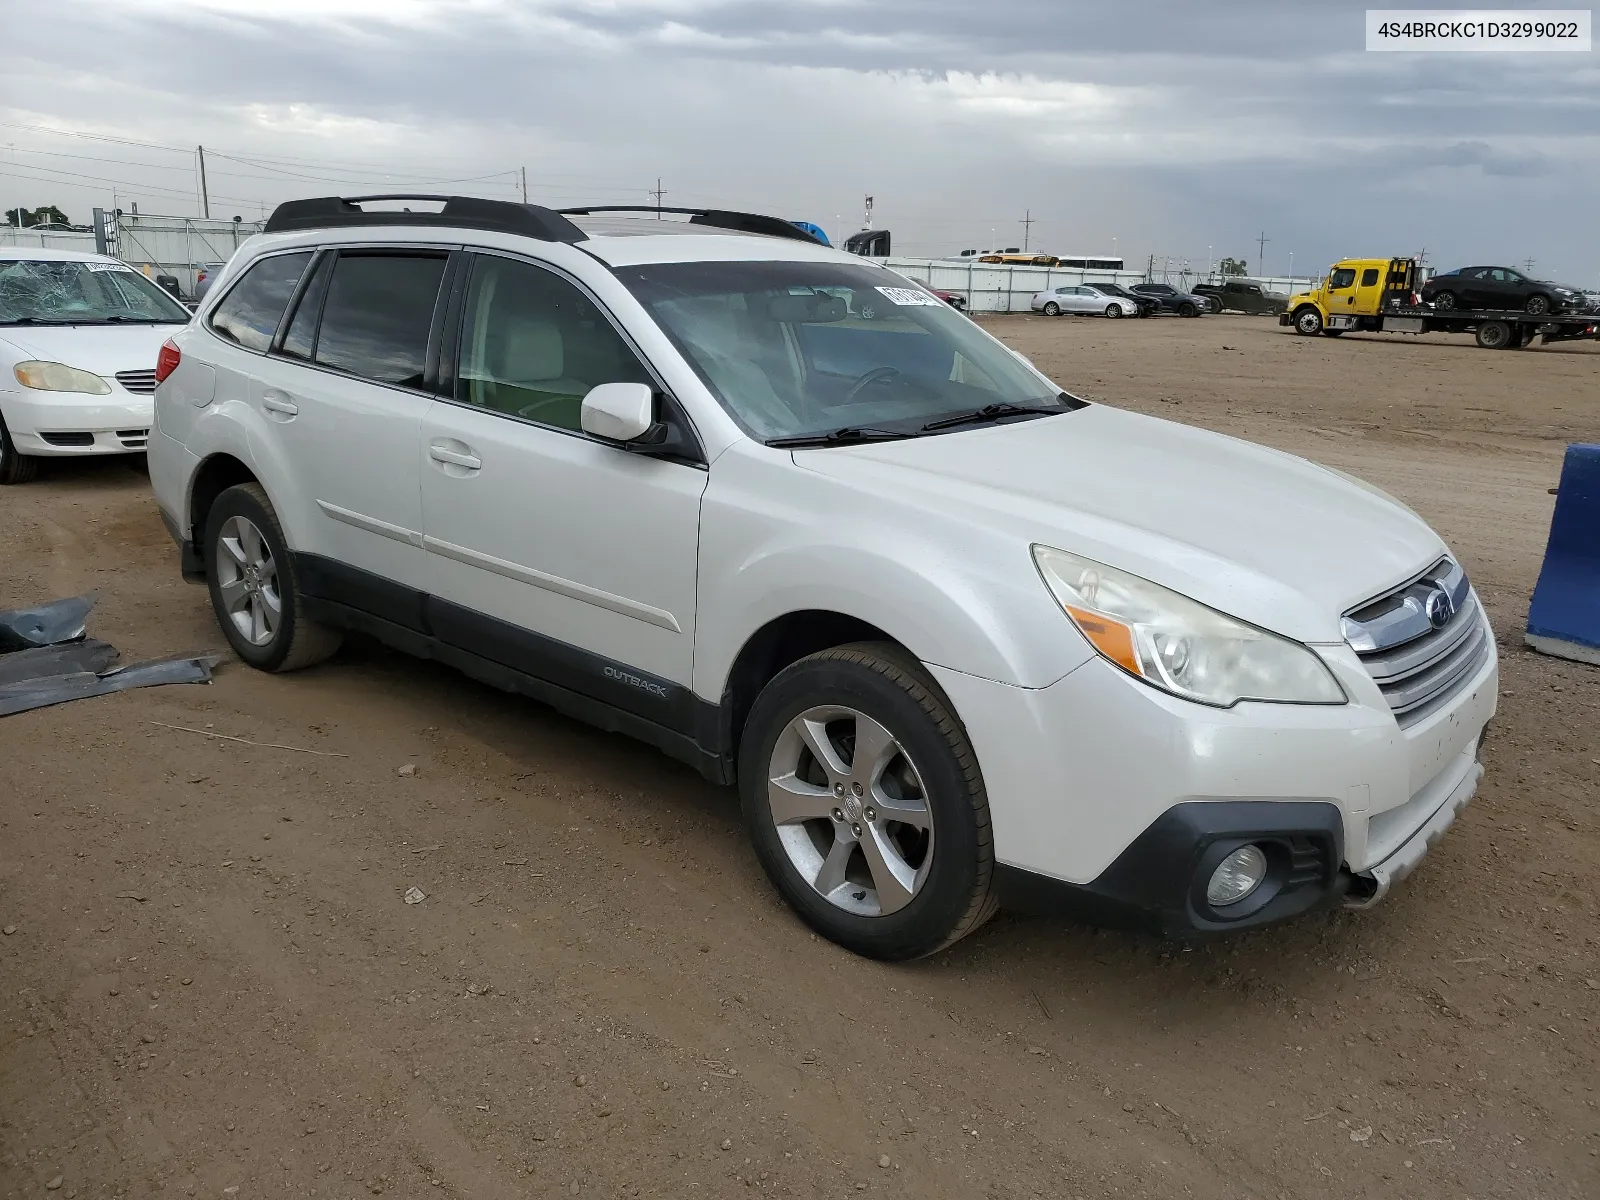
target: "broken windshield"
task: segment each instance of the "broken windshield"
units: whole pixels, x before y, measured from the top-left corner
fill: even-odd
[[[0,261],[0,324],[188,323],[189,311],[144,276],[120,263],[110,260],[16,259]]]

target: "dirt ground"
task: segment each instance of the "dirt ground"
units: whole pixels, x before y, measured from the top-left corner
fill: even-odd
[[[1466,339],[1301,339],[1260,318],[993,320],[990,328],[1087,396],[1252,438],[1361,474],[1410,502],[1456,546],[1487,605],[1503,649],[1503,690],[1481,793],[1418,871],[1372,912],[1334,912],[1195,949],[1006,914],[949,953],[903,967],[867,963],[814,938],[780,906],[745,844],[731,796],[653,752],[425,664],[358,644],[317,670],[275,678],[227,662],[213,685],[133,692],[0,719],[0,1195],[9,1196],[522,1196],[1249,1197],[1592,1197],[1600,1195],[1600,671],[1532,655],[1519,642],[1566,442],[1600,439],[1600,347],[1481,352]],[[183,584],[142,477],[120,463],[56,468],[37,484],[0,492],[0,605],[102,589],[91,629],[134,658],[222,645],[202,590]]]

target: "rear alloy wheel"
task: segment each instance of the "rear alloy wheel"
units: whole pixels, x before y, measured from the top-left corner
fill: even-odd
[[[976,929],[995,911],[993,846],[986,795],[971,744],[930,676],[901,648],[885,643],[859,643],[820,652],[785,668],[758,696],[743,734],[738,779],[745,818],[762,867],[789,904],[815,931],[862,955],[891,961],[932,954]]]
[[[1055,302],[1051,301],[1046,303],[1042,309],[1043,315],[1054,317],[1060,315],[1061,309],[1059,305]]]
[[[1307,306],[1298,311],[1294,319],[1294,326],[1299,335],[1314,336],[1323,332],[1323,321],[1320,313],[1315,308]]]
[[[1109,318],[1118,319],[1124,315],[1121,306],[1113,303],[1107,305],[1104,315]]]
[[[39,460],[34,457],[22,455],[16,449],[2,415],[0,415],[0,485],[13,485],[26,483],[32,480],[37,474]]]
[[[1434,294],[1431,302],[1434,308],[1439,311],[1454,311],[1457,306],[1456,299],[1453,293],[1446,291],[1441,291]]]
[[[231,486],[215,500],[208,515],[205,539],[207,578],[215,615],[228,641],[242,660],[258,669],[275,672],[299,669],[326,659],[338,649],[343,635],[317,624],[305,615],[293,561],[271,503],[261,486],[253,483]]]
[[[1549,297],[1543,294],[1534,294],[1525,301],[1525,311],[1530,315],[1538,316],[1548,314],[1551,310],[1551,302]]]
[[[1491,321],[1480,324],[1476,332],[1476,341],[1479,346],[1486,349],[1505,349],[1511,342],[1514,333],[1509,323],[1501,321]]]

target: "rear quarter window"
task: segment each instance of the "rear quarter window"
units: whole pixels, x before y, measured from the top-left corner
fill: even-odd
[[[268,349],[300,279],[312,257],[312,251],[268,256],[251,265],[214,311],[209,322],[211,329],[225,339],[252,351],[264,352]]]

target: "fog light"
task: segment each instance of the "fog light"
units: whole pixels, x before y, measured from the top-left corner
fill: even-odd
[[[1235,850],[1222,861],[1212,875],[1207,888],[1207,902],[1214,906],[1221,907],[1241,901],[1255,890],[1265,878],[1268,863],[1265,854],[1257,845],[1251,844]]]

